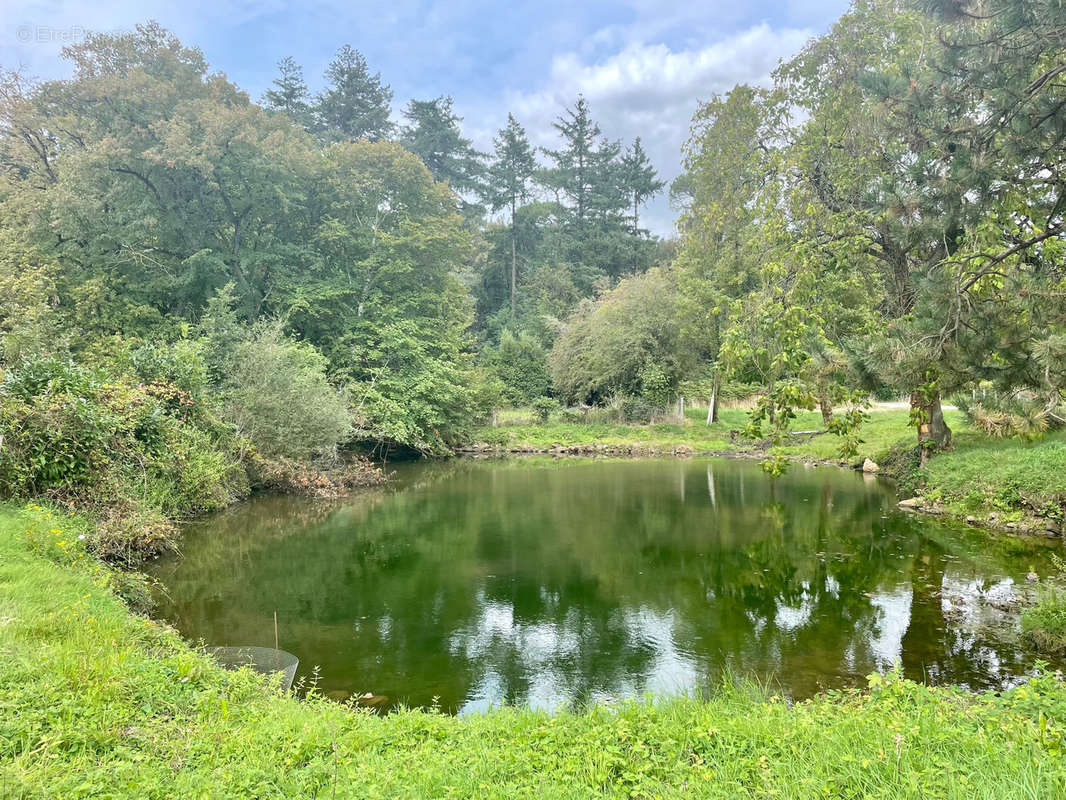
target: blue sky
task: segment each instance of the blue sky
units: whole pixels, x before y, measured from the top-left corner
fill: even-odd
[[[59,55],[63,44],[88,30],[123,31],[151,18],[158,21],[190,45],[201,47],[211,65],[257,98],[271,84],[277,60],[290,55],[300,63],[313,90],[321,87],[321,75],[332,56],[345,42],[360,50],[396,93],[395,115],[408,99],[451,94],[467,134],[484,150],[510,110],[527,129],[535,144],[555,145],[551,121],[582,92],[606,135],[628,141],[639,134],[662,176],[669,179],[679,172],[681,147],[696,103],[739,82],[764,82],[778,60],[797,51],[813,35],[824,32],[847,7],[845,0],[784,0],[777,2],[652,0],[488,3],[484,0],[397,0],[389,4],[331,1],[302,5],[278,0],[121,0],[0,0],[0,67],[19,67],[40,78],[65,77],[70,71]],[[644,223],[663,236],[672,232],[674,215],[662,197],[645,212]]]

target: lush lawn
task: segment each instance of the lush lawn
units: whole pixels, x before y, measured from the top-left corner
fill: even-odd
[[[382,719],[316,699],[304,701],[272,694],[251,674],[224,673],[158,625],[130,615],[107,587],[110,575],[81,553],[81,523],[45,512],[0,507],[0,794],[5,798],[198,798],[575,797],[987,798],[991,799],[1066,797],[1066,686],[1047,676],[999,697],[930,688],[892,678],[873,691],[826,696],[794,706],[759,691],[727,688],[706,703],[692,700],[637,704],[555,716],[514,709],[457,719],[427,712],[401,712]]]

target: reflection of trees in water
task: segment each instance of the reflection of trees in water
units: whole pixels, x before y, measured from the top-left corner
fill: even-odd
[[[175,602],[169,614],[183,630],[223,643],[271,643],[273,609],[278,609],[283,645],[299,651],[304,666],[323,665],[325,688],[368,690],[423,703],[438,695],[446,709],[460,706],[476,686],[506,701],[638,692],[677,680],[679,690],[714,680],[722,671],[773,673],[800,694],[852,681],[884,661],[886,648],[902,649],[906,666],[939,658],[945,676],[957,681],[967,664],[965,651],[949,651],[950,623],[934,624],[940,599],[922,592],[949,558],[961,558],[974,545],[962,534],[938,529],[936,549],[926,540],[921,523],[887,510],[894,502],[881,488],[836,470],[797,471],[773,484],[752,465],[734,462],[541,462],[497,464],[469,461],[399,474],[400,491],[384,489],[330,506],[268,497],[212,521],[212,530],[190,533],[185,560],[159,570]],[[910,589],[912,624],[901,642],[886,644],[886,613],[907,614],[907,606],[885,602]],[[1012,557],[968,560],[970,571],[995,577]]]

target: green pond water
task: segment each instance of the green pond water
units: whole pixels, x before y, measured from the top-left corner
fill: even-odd
[[[900,664],[907,677],[980,689],[1006,686],[1031,670],[1035,656],[1018,642],[1009,609],[1031,569],[1045,573],[1058,542],[997,536],[897,511],[895,493],[888,483],[834,468],[797,468],[773,482],[752,462],[718,459],[620,461],[536,458],[400,464],[391,485],[330,504],[269,495],[187,526],[180,555],[156,562],[161,614],[192,641],[213,645],[273,645],[275,611],[281,648],[298,655],[305,679],[317,668],[319,689],[336,697],[369,693],[387,698],[382,704],[432,705],[457,713],[516,703],[549,708],[642,695],[698,692],[713,687],[727,675],[758,678],[799,699],[830,688],[865,685],[865,675]]]

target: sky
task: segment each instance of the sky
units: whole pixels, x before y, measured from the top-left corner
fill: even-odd
[[[682,146],[698,103],[741,82],[765,83],[776,64],[799,50],[810,37],[823,33],[846,8],[847,0],[615,0],[545,0],[504,3],[479,0],[394,0],[391,4],[333,0],[303,4],[271,0],[0,0],[0,68],[19,68],[40,79],[68,77],[70,69],[59,53],[65,44],[82,39],[87,31],[127,31],[146,20],[156,20],[187,44],[201,48],[214,71],[220,71],[258,100],[277,74],[276,62],[289,55],[299,63],[313,92],[322,88],[325,66],[345,43],[361,51],[395,93],[394,116],[409,99],[452,95],[466,135],[482,150],[490,150],[493,136],[512,112],[538,146],[558,146],[552,122],[583,93],[604,135],[628,143],[638,135],[663,179],[670,180],[680,172]],[[675,214],[663,194],[644,210],[641,224],[666,237],[674,231]]]

